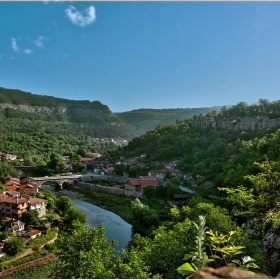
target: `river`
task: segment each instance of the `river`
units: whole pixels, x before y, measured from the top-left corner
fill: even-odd
[[[87,217],[87,222],[84,224],[93,227],[104,223],[106,230],[105,234],[109,241],[115,238],[118,242],[118,246],[116,246],[116,250],[120,251],[126,248],[127,243],[131,240],[132,230],[132,226],[126,222],[120,217],[114,213],[84,201],[76,198],[67,193],[63,193],[61,194],[70,197],[73,203],[73,207],[81,209]],[[43,188],[49,190],[54,191],[54,189],[48,186],[44,185]]]

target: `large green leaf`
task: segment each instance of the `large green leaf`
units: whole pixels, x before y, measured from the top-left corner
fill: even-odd
[[[181,274],[185,275],[189,275],[191,273],[196,272],[196,271],[192,266],[191,264],[187,263],[186,263],[182,265],[176,270]]]

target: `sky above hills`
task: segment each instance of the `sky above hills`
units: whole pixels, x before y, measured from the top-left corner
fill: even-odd
[[[250,105],[263,98],[273,101],[280,99],[280,2],[88,2],[45,2],[0,2],[0,87],[18,89],[36,94],[52,96],[75,100],[97,100],[108,106],[114,112],[122,112],[140,108],[189,108],[234,105],[242,101]]]

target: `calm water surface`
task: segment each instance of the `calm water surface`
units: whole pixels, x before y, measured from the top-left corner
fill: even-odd
[[[132,226],[126,222],[120,217],[114,213],[107,210],[101,208],[97,206],[81,200],[71,196],[67,194],[61,194],[70,197],[73,203],[73,207],[81,209],[87,217],[87,222],[84,224],[93,227],[104,223],[106,230],[105,234],[109,241],[115,238],[118,242],[118,246],[114,247],[121,252],[122,249],[126,249],[126,245],[131,239],[132,230]],[[53,188],[47,187],[49,186],[43,185],[44,189],[48,189],[53,191]]]

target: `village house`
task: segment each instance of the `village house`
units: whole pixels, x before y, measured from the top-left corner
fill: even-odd
[[[38,212],[38,216],[41,217],[45,215],[46,215],[46,208],[47,200],[42,199],[38,198],[29,197],[29,198],[21,196],[5,197],[1,193],[0,198],[0,211],[2,216],[4,216],[12,218],[19,218],[29,210],[35,210]]]
[[[156,180],[154,176],[141,176],[139,179],[129,180],[127,184],[125,185],[125,189],[127,190],[134,191],[139,193],[143,193],[145,187],[149,186],[158,187],[159,185],[158,181]],[[148,178],[149,177],[151,178]]]
[[[15,191],[22,186],[21,185],[20,179],[16,178],[10,178],[5,180],[4,179],[3,185],[9,190]]]
[[[44,217],[42,216],[46,215],[46,210],[47,200],[45,200],[43,199],[30,197],[28,203],[28,209],[31,210],[36,210],[38,213],[38,217]]]
[[[61,156],[61,158],[66,164],[69,163],[70,163],[70,156]]]
[[[12,161],[13,161],[17,159],[17,155],[10,154],[6,154],[6,156],[7,160]]]
[[[0,199],[10,198],[19,197],[20,195],[20,193],[15,191],[13,191],[7,190],[9,191],[5,191],[1,193],[0,194]]]
[[[7,216],[13,218],[18,218],[22,216],[23,214],[27,212],[28,204],[28,198],[26,198],[21,196],[19,197],[14,197],[1,199],[1,196],[0,199],[0,203],[1,215]]]
[[[164,180],[166,176],[169,171],[166,169],[160,169],[156,170],[150,170],[148,173],[148,175],[153,175],[159,180]]]
[[[25,194],[29,195],[38,193],[39,189],[38,185],[36,184],[38,183],[25,183],[21,185],[21,189]]]
[[[26,237],[29,239],[33,239],[37,237],[37,236],[41,236],[42,232],[40,230],[36,229],[32,231],[26,233],[25,236]]]
[[[181,170],[175,169],[173,170],[171,170],[170,173],[173,177],[174,176],[179,179],[179,178],[183,178],[183,172]]]
[[[25,223],[24,223],[19,220],[12,219],[12,220],[6,222],[6,226],[5,228],[7,232],[18,233],[23,232],[25,229]]]
[[[71,171],[72,169],[72,165],[70,163],[70,158],[71,160],[70,156],[61,156],[61,158],[66,165],[66,167],[67,171]]]

